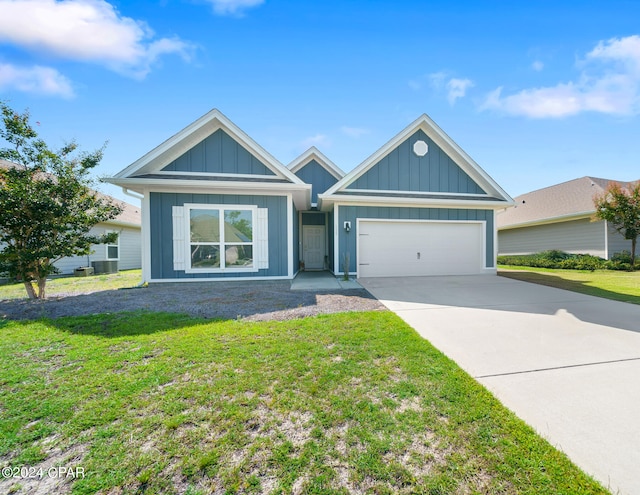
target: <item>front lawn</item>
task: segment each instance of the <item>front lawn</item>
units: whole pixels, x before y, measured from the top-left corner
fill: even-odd
[[[631,272],[621,271],[600,270],[590,271],[537,268],[514,266],[499,266],[499,275],[506,277],[568,290],[620,301],[640,304],[640,271]]]
[[[76,277],[72,276],[58,277],[48,279],[46,286],[47,297],[54,297],[62,295],[77,294],[99,291],[113,290],[134,287],[141,283],[142,278],[140,269],[122,271],[112,274],[102,274],[85,277]],[[27,298],[28,297],[23,283],[9,282],[0,283],[0,300],[9,299]]]
[[[218,493],[409,494],[601,494],[608,493],[507,410],[481,386],[390,312],[339,314],[282,322],[203,321],[172,314],[124,313],[33,322],[0,322],[0,466],[82,467],[86,475],[75,480],[0,480],[0,492],[24,491],[47,482],[46,493],[60,493],[72,484],[73,493],[172,493],[201,494]]]

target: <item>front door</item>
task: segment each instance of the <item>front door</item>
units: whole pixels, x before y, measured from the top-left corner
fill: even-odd
[[[325,248],[325,226],[307,226],[303,226],[303,262],[304,260],[306,270],[324,270]]]

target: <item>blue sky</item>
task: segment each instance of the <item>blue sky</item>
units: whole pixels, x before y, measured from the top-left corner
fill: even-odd
[[[313,144],[345,171],[351,170],[422,113],[428,114],[512,196],[585,175],[622,180],[638,180],[640,176],[640,1],[542,1],[524,2],[480,1],[467,2],[391,1],[166,0],[141,2],[109,2],[102,0],[0,0],[0,97],[16,110],[29,109],[42,137],[55,146],[74,138],[85,149],[94,149],[109,141],[98,175],[108,176],[116,173],[214,107],[220,110],[285,165]],[[118,188],[104,185],[101,190],[125,199]]]

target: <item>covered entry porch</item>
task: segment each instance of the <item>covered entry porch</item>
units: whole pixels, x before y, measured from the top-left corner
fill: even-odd
[[[333,222],[333,212],[307,211],[303,211],[299,213],[299,270],[304,272],[325,271],[334,271],[333,262],[333,257],[329,253],[333,253],[334,237],[332,228]]]

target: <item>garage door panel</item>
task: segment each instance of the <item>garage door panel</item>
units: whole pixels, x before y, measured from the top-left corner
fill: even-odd
[[[360,221],[358,237],[359,248],[358,259],[359,277],[418,276],[433,275],[474,274],[481,273],[483,268],[483,223],[445,222]]]

